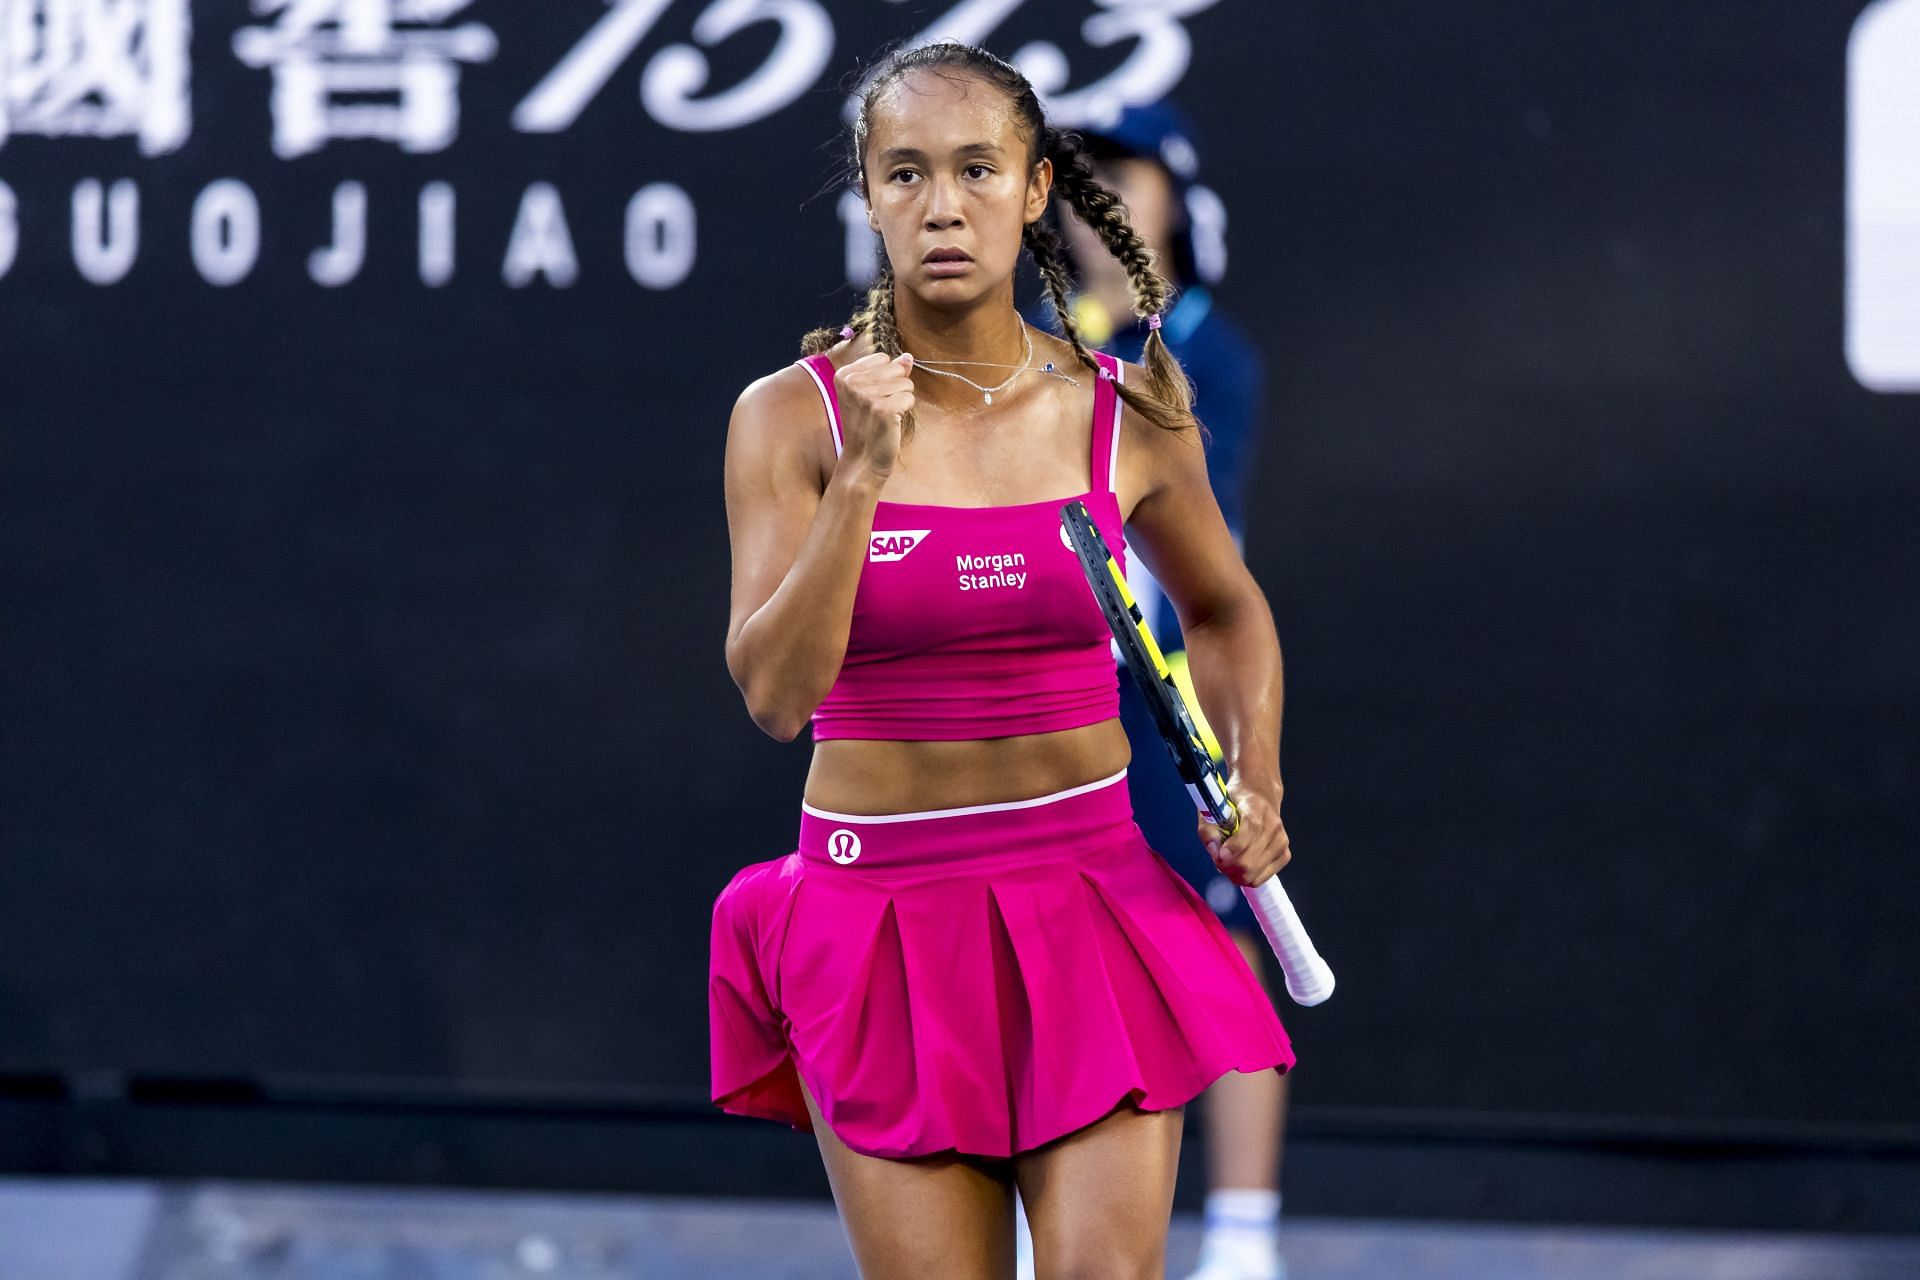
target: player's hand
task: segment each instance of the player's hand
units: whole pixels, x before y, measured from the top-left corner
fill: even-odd
[[[1224,838],[1220,828],[1202,816],[1199,825],[1200,838],[1218,870],[1234,884],[1244,887],[1262,884],[1291,860],[1288,837],[1279,813],[1284,786],[1276,773],[1269,779],[1248,779],[1245,775],[1235,774],[1227,785],[1228,794],[1239,814],[1239,824],[1232,838]]]
[[[863,466],[880,478],[890,475],[899,453],[903,417],[914,408],[915,396],[910,374],[913,358],[907,353],[892,358],[881,352],[873,352],[841,366],[835,373],[835,390],[840,411],[843,442],[841,462]]]

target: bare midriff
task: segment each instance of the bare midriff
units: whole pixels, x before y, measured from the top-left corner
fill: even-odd
[[[815,744],[804,800],[815,808],[845,814],[888,815],[1029,799],[1110,777],[1129,765],[1129,741],[1117,718],[1062,731],[983,740],[923,741],[832,739]]]

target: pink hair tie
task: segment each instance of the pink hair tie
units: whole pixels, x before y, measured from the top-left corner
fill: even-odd
[[[1150,331],[1157,331],[1161,328],[1162,322],[1160,314],[1156,313],[1149,316],[1147,320],[1147,324]]]
[[[844,327],[840,332],[840,336],[844,339],[849,339],[855,336],[855,331],[850,325]]]

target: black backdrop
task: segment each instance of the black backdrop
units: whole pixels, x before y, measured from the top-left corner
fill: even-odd
[[[191,136],[151,157],[133,140],[11,135],[0,146],[0,212],[17,232],[0,306],[0,1072],[395,1082],[445,1092],[703,1099],[707,910],[733,869],[789,847],[806,751],[756,734],[723,669],[727,560],[719,481],[724,420],[740,386],[792,356],[798,333],[850,307],[829,170],[842,70],[950,5],[834,4],[831,69],[764,119],[706,133],[661,125],[635,93],[642,67],[693,36],[704,4],[669,4],[560,132],[515,130],[513,108],[599,20],[648,6],[557,0],[532,18],[489,0],[458,16],[495,32],[498,54],[464,68],[459,139],[440,152],[356,139],[277,157],[267,71],[234,57],[243,8],[202,2],[193,17]],[[1276,610],[1288,661],[1289,884],[1342,979],[1330,1005],[1294,1012],[1301,1110],[1608,1119],[1633,1128],[1915,1131],[1920,813],[1920,399],[1864,391],[1843,360],[1847,40],[1858,6],[1800,0],[1460,5],[1224,0],[1169,19],[1193,41],[1178,90],[1232,219],[1222,303],[1258,338],[1274,374],[1247,553]],[[83,282],[71,248],[74,188],[87,179],[138,185],[138,258],[117,284]],[[698,248],[684,281],[646,288],[622,260],[627,200],[661,182],[687,194]],[[243,181],[259,205],[259,260],[236,285],[208,284],[191,254],[194,201],[217,179]],[[1120,67],[1137,43],[1095,47],[1079,29],[1096,4],[1019,5],[989,39],[1003,53],[1052,37],[1079,87]],[[552,184],[579,260],[573,283],[504,281],[509,236],[531,184]],[[339,289],[308,278],[338,183],[367,191],[366,265]],[[420,282],[416,199],[430,181],[456,191],[456,272],[441,288]],[[714,87],[757,74],[781,32],[763,23],[715,46]]]

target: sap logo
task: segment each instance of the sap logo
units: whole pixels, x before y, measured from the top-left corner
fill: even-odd
[[[875,532],[870,539],[869,562],[889,562],[901,560],[923,541],[931,530],[896,530]]]

